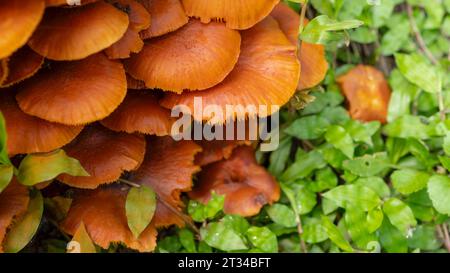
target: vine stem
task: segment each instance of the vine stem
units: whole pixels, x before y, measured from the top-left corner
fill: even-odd
[[[296,212],[297,233],[298,231],[300,241],[300,245],[302,253],[308,253],[307,249],[306,244],[303,238],[303,228],[301,218]]]
[[[444,223],[440,226],[442,226],[444,239],[444,244],[448,252],[450,252],[450,237],[449,232],[447,226],[447,225],[448,224]]]
[[[304,21],[306,17],[306,13],[308,8],[308,0],[305,0],[304,4],[302,6],[300,14],[300,21],[299,30],[298,45],[297,43],[298,49],[297,53],[299,60],[301,57],[302,40],[300,37],[301,33],[302,34],[304,27]]]

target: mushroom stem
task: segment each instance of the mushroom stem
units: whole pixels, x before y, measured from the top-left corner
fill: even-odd
[[[141,185],[125,179],[121,178],[120,177],[118,181],[122,183],[126,184],[132,187],[140,188],[141,186]]]
[[[305,0],[304,5],[303,3],[300,15],[300,24],[299,29],[298,46],[298,57],[300,60],[301,55],[302,41],[300,37],[301,33],[303,32],[304,26],[304,21],[306,16],[306,12],[308,7],[308,0]]]

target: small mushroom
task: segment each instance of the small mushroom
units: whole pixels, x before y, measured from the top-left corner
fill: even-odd
[[[328,63],[325,57],[325,49],[323,45],[310,44],[302,41],[299,57],[301,65],[301,77],[297,89],[302,90],[311,88],[319,84],[325,77],[328,70]],[[298,34],[300,23],[300,17],[297,13],[284,3],[279,3],[274,9],[271,14],[278,22],[281,29],[286,35],[293,45],[298,45]],[[306,18],[304,26],[309,22]]]
[[[196,20],[191,20],[188,24],[176,31],[161,37],[155,38],[149,41],[144,47],[141,52],[124,61],[127,71],[133,78],[143,80],[148,88],[157,88],[178,93],[188,90],[197,90],[206,89],[220,83],[231,71],[235,65],[239,56],[241,39],[238,32],[227,28],[223,25],[219,23],[212,23],[205,25]]]
[[[109,58],[114,59],[120,59],[129,58],[131,53],[137,53],[141,51],[144,45],[144,43],[139,35],[140,31],[149,27],[150,25],[150,15],[147,11],[141,4],[136,1],[132,0],[115,0],[113,3],[122,7],[128,11],[129,17],[130,22],[127,30],[124,36],[118,41],[105,50],[105,52]]]
[[[77,60],[85,58],[110,46],[122,38],[128,28],[129,21],[126,13],[103,1],[93,3],[73,8],[49,8],[46,12],[43,20],[30,39],[28,45],[35,51],[46,58],[54,60]]]
[[[145,139],[142,135],[113,132],[100,125],[92,125],[87,127],[78,137],[64,148],[68,155],[78,160],[84,168],[90,175],[89,177],[75,177],[64,174],[57,178],[65,184],[78,188],[94,189],[103,184],[108,184],[118,180],[123,172],[137,169],[143,161],[145,152]]]
[[[0,31],[1,35],[0,44],[0,59],[10,56],[14,52],[26,43],[41,20],[44,13],[45,4],[43,0],[0,0]]]
[[[15,99],[13,90],[8,89],[0,91],[0,110],[4,115],[6,123],[6,128],[8,136],[7,147],[8,154],[12,156],[18,154],[48,152],[61,147],[72,141],[82,130],[84,126],[70,126],[54,123],[32,116],[26,114],[19,108]]]
[[[189,19],[186,15],[182,6],[179,0],[138,0],[148,11],[152,17],[152,22],[149,28],[141,31],[140,34],[143,39],[147,39],[160,36],[176,30],[188,23]]]
[[[209,106],[217,107],[223,114],[223,122],[233,118],[242,119],[259,116],[264,117],[273,114],[278,108],[273,106],[282,106],[294,95],[300,75],[300,66],[296,54],[296,46],[292,45],[278,26],[277,22],[269,16],[252,28],[241,32],[242,39],[241,52],[238,62],[233,71],[219,84],[206,90],[193,92],[185,92],[180,95],[167,93],[160,103],[164,107],[171,109],[179,104],[189,107],[190,113],[194,113],[194,97],[201,98],[204,109]],[[240,106],[249,109],[249,112],[227,113],[227,105]],[[208,120],[210,117],[203,113],[204,115],[193,115],[197,119]],[[258,111],[261,105],[267,107],[266,112]],[[251,111],[250,106],[254,106],[256,111]]]
[[[201,202],[206,203],[211,197],[213,191],[220,195],[225,195],[224,212],[228,214],[237,214],[245,217],[257,215],[264,205],[276,202],[280,196],[280,190],[279,186],[273,177],[261,166],[257,164],[252,147],[242,146],[235,149],[232,155],[229,159],[218,162],[205,166],[199,174],[197,183],[193,191],[189,192],[190,197]]]
[[[58,62],[52,63],[48,69],[42,71],[30,79],[19,86],[16,98],[21,109],[28,114],[50,121],[70,125],[87,124],[104,118],[110,114],[116,109],[126,96],[126,77],[125,72],[121,63],[114,60],[110,60],[102,53],[98,53],[80,61],[64,62]]]
[[[101,124],[114,131],[132,133],[142,133],[151,135],[164,136],[170,135],[173,122],[176,120],[170,116],[170,111],[160,106],[158,102],[158,98],[153,94],[147,92],[135,91],[129,91],[123,103],[109,116],[105,119],[101,121]]]
[[[390,88],[382,72],[371,66],[363,65],[359,65],[344,75],[338,78],[338,82],[344,95],[349,103],[349,112],[352,118],[355,119],[368,122],[373,121],[379,121],[382,123],[386,123],[387,119],[388,108],[391,92]]]
[[[3,251],[3,242],[8,230],[13,224],[15,220],[21,216],[26,213],[28,206],[30,198],[29,197],[28,189],[24,186],[20,184],[14,178],[9,184],[0,194],[0,253],[4,252]]]
[[[250,28],[265,18],[279,2],[279,0],[182,0],[183,5],[188,16],[193,17],[200,18],[203,23],[208,23],[212,20],[225,21],[227,27],[229,28],[242,30]]]
[[[13,85],[33,76],[41,67],[44,62],[44,57],[43,57],[36,53],[27,46],[24,46],[8,58],[8,60],[4,62],[7,63],[9,73],[3,82],[0,79],[0,87],[7,87]]]
[[[140,234],[139,238],[135,238],[128,225],[125,207],[126,202],[127,190],[119,188],[118,184],[104,188],[100,188],[95,190],[84,190],[77,193],[72,203],[66,218],[61,224],[61,229],[69,234],[74,235],[81,223],[84,223],[87,232],[94,243],[106,250],[112,243],[123,243],[128,247],[143,252],[151,252],[156,246],[156,240],[157,232],[155,227],[151,224]]]

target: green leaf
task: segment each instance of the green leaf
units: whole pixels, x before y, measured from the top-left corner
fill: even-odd
[[[156,208],[156,195],[154,191],[150,187],[143,185],[139,187],[132,187],[129,191],[127,195],[126,202],[125,206],[128,225],[136,239],[141,234],[150,223],[154,215]]]
[[[346,210],[344,215],[345,225],[350,236],[352,240],[359,248],[366,249],[368,244],[372,241],[378,239],[369,232],[366,213],[364,211],[357,209],[353,208]]]
[[[0,193],[7,187],[13,176],[14,168],[12,165],[0,165]]]
[[[194,253],[196,252],[196,248],[194,235],[190,230],[186,229],[181,229],[178,233],[180,243],[181,243],[188,253]]]
[[[360,185],[353,184],[355,185],[347,185],[339,186],[323,194],[323,198],[324,197],[331,200],[340,206],[347,209],[352,208],[356,208],[362,210],[367,211],[371,210],[379,205],[381,201],[377,194],[371,189],[367,187]]]
[[[325,229],[330,240],[343,250],[349,252],[353,252],[353,248],[345,238],[344,236],[339,230],[331,221],[327,216],[322,216],[322,223]]]
[[[411,82],[417,85],[425,91],[427,92],[434,93],[440,92],[442,89],[442,81],[438,71],[430,64],[425,57],[419,54],[413,54],[408,55],[406,54],[396,54],[395,57],[397,65],[402,74]]]
[[[292,143],[292,139],[291,137],[287,137],[281,141],[279,146],[278,149],[271,153],[270,157],[270,161],[268,169],[269,172],[276,177],[278,177],[285,170],[291,151]]]
[[[64,173],[74,176],[89,176],[89,175],[80,164],[78,160],[67,156],[63,150],[57,150],[53,152],[40,154],[29,154],[23,159],[19,167],[17,177],[20,183],[27,186],[31,186],[43,182],[51,180]]]
[[[312,20],[309,23],[301,33],[301,39],[306,42],[314,44],[326,44],[333,41],[338,41],[343,38],[343,34],[339,32],[341,31],[356,28],[364,24],[363,22],[356,20],[348,20],[339,22],[330,18],[326,15],[321,15],[316,17]]]
[[[30,200],[27,211],[11,228],[4,239],[3,245],[5,253],[16,253],[23,249],[31,240],[37,231],[40,224],[43,212],[43,199],[41,194],[38,190],[34,192],[35,195]]]
[[[358,121],[354,120],[349,120],[344,126],[345,130],[349,133],[352,139],[356,142],[362,142],[367,144],[371,146],[373,146],[372,137],[378,130],[381,126],[380,122],[376,121],[366,123],[362,123]]]
[[[406,253],[408,250],[407,239],[397,228],[392,225],[386,217],[385,217],[382,225],[379,231],[379,235],[380,241],[384,249],[389,253]]]
[[[227,251],[244,250],[248,249],[247,245],[245,244],[243,240],[235,230],[228,227],[225,223],[221,222],[216,222],[208,224],[204,229],[203,227],[200,231],[201,238],[210,246],[218,249],[223,251]]]
[[[410,83],[401,73],[397,68],[391,72],[389,82],[393,92],[392,93],[389,101],[388,116],[388,122],[392,122],[398,118],[402,116],[411,114],[410,108],[412,102],[420,91],[420,89],[415,85]]]
[[[353,141],[350,135],[343,127],[337,125],[333,125],[329,127],[328,128],[325,137],[326,141],[330,143],[336,148],[343,152],[348,158],[353,158],[354,152],[354,150]]]
[[[188,206],[188,212],[194,221],[198,222],[202,222],[208,219],[213,219],[219,212],[223,210],[224,203],[225,199],[225,196],[216,194],[217,193],[213,192],[210,199],[206,205],[196,201],[190,199]]]
[[[366,222],[367,220],[367,228],[370,233],[372,233],[379,229],[381,227],[384,217],[384,215],[381,209],[377,208],[368,212]]]
[[[6,122],[3,115],[0,110],[0,164],[9,165],[11,165],[11,163],[8,156],[7,145],[7,139]]]
[[[289,127],[285,129],[285,133],[289,135],[300,139],[307,140],[311,140],[319,138],[324,134],[329,124],[328,120],[322,117],[314,115],[315,116],[311,116],[300,118],[294,121]]]
[[[393,226],[397,227],[406,237],[408,235],[412,227],[416,226],[417,224],[416,220],[412,211],[407,204],[396,198],[391,198],[383,204],[383,210],[389,219]]]
[[[266,210],[267,214],[268,214],[272,221],[284,227],[294,227],[296,226],[296,222],[295,218],[296,218],[294,211],[289,207],[285,205],[281,204],[274,204],[274,205],[267,207]]]
[[[409,195],[410,194],[418,191],[426,187],[428,180],[430,176],[428,173],[418,171],[411,169],[405,169],[401,170],[398,170],[392,173],[391,180],[395,189],[399,192],[405,195]]]
[[[437,238],[436,233],[436,229],[434,226],[428,225],[421,225],[416,228],[413,233],[412,237],[408,239],[408,246],[411,248],[415,249],[419,249],[429,251],[437,250],[438,249],[442,246],[442,242]]]
[[[364,155],[363,157],[359,157],[351,160],[344,161],[343,168],[358,176],[366,177],[375,176],[381,173],[390,167],[389,160],[386,153],[379,153],[371,155]]]
[[[69,242],[68,247],[68,252],[73,253],[96,253],[96,249],[95,246],[86,230],[85,225],[83,222],[81,222],[74,235],[71,242]],[[71,246],[75,247],[72,249],[70,249],[70,245]]]
[[[438,212],[442,214],[450,215],[450,204],[449,200],[450,192],[450,178],[447,176],[438,175],[434,175],[429,179],[428,184],[428,190],[429,196],[432,201],[433,205]]]
[[[286,171],[281,175],[280,179],[283,181],[291,181],[307,177],[316,169],[320,169],[326,166],[326,163],[321,153],[316,150],[310,152],[300,156],[292,165],[288,167]]]
[[[431,136],[429,134],[429,129],[427,125],[423,123],[420,117],[416,116],[405,115],[386,125],[383,130],[384,134],[385,134],[391,137],[406,138],[410,138],[427,139]]]
[[[322,191],[336,187],[338,183],[338,179],[336,175],[330,167],[327,167],[316,171],[315,177],[315,181],[310,183],[308,183],[308,188],[313,191],[316,192],[322,192]]]
[[[327,231],[323,225],[321,220],[316,218],[306,218],[303,225],[303,232],[302,237],[307,243],[314,244],[322,242],[328,239],[328,236]]]
[[[382,198],[386,198],[390,196],[391,194],[390,189],[386,183],[382,178],[378,177],[365,177],[367,178],[362,177],[364,178],[359,178],[353,183],[356,185],[362,185],[372,189],[375,192]]]
[[[294,187],[294,190],[297,207],[297,213],[301,215],[307,214],[307,213],[311,212],[316,205],[317,203],[317,198],[315,193],[310,190],[305,186],[300,186],[298,187]]]
[[[261,250],[265,252],[271,253],[275,253],[278,252],[278,244],[276,235],[268,228],[266,227],[250,227],[247,231],[247,236],[251,243],[256,247]]]

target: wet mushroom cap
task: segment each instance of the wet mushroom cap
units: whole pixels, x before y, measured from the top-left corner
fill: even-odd
[[[218,23],[211,23],[206,25],[196,20],[191,20],[188,24],[176,31],[163,36],[148,41],[141,52],[124,61],[128,73],[136,79],[143,80],[148,88],[157,88],[178,93],[188,90],[197,90],[206,89],[220,83],[231,71],[239,58],[241,39],[238,32],[227,28],[222,24]]]
[[[94,243],[106,250],[112,243],[123,242],[128,247],[143,252],[153,251],[156,246],[156,240],[157,232],[154,226],[151,224],[142,232],[139,238],[135,238],[128,226],[125,209],[127,190],[124,190],[117,186],[114,186],[90,191],[85,190],[76,194],[66,218],[61,225],[62,230],[73,236],[81,223],[84,223],[87,232]]]
[[[140,34],[143,39],[147,39],[163,35],[176,30],[188,23],[189,19],[186,15],[182,6],[179,0],[139,0],[140,3],[148,10],[152,17],[152,21],[150,27],[146,29],[141,31]]]
[[[84,168],[90,175],[89,177],[75,177],[67,175],[62,175],[57,178],[65,184],[78,188],[94,189],[103,184],[108,184],[114,182],[119,179],[123,172],[134,170],[139,167],[144,158],[146,142],[144,137],[139,135],[114,132],[100,125],[93,125],[87,127],[75,140],[64,148],[68,155],[78,160]]]
[[[28,188],[18,183],[16,179],[13,179],[9,184],[0,194],[0,253],[4,252],[3,251],[3,242],[8,230],[13,223],[14,220],[18,218],[22,215],[26,213],[30,199],[29,196]]]
[[[152,135],[165,136],[170,134],[172,125],[175,120],[170,115],[170,111],[160,106],[158,102],[158,98],[155,95],[148,92],[134,91],[129,91],[123,103],[109,116],[105,119],[101,121],[102,125],[112,130],[121,132],[133,133],[137,132]]]
[[[204,166],[212,163],[220,161],[224,159],[228,159],[232,154],[235,148],[239,147],[241,145],[246,145],[245,141],[231,140],[216,140],[212,141],[202,140],[197,143],[203,148],[202,152],[197,155],[195,159],[195,163],[200,166]]]
[[[212,20],[225,21],[227,27],[229,28],[242,30],[250,28],[265,18],[271,12],[275,5],[279,3],[279,0],[182,0],[183,5],[188,16],[193,17],[200,18],[203,23],[208,23]]]
[[[371,66],[359,65],[337,79],[343,93],[349,105],[349,112],[352,118],[362,121],[379,121],[382,123],[386,123],[389,103],[391,91],[387,81],[382,72]]]
[[[121,63],[117,61],[108,59],[103,53],[98,53],[80,61],[64,62],[58,62],[52,63],[48,69],[43,70],[20,86],[16,98],[21,109],[28,114],[50,121],[70,125],[87,124],[104,118],[113,112],[125,98],[126,92],[126,77],[125,72]]]
[[[325,77],[328,70],[328,63],[325,57],[325,47],[322,45],[318,45],[302,42],[301,45],[300,57],[301,67],[301,74],[298,89],[302,90],[311,88],[319,84]],[[293,45],[298,45],[298,31],[300,24],[300,17],[297,13],[284,3],[279,3],[274,9],[271,14],[272,17],[277,20],[281,29],[286,35]],[[306,18],[304,26],[308,25],[308,21]]]
[[[169,136],[157,138],[152,136],[148,140],[146,158],[138,170],[132,174],[132,180],[137,183],[149,186],[155,191],[160,199],[157,205],[157,209],[154,218],[155,227],[164,227],[176,224],[180,226],[184,224],[182,220],[160,201],[161,199],[173,208],[179,210],[183,205],[180,196],[181,192],[190,191],[193,185],[192,179],[193,175],[199,171],[201,167],[194,163],[195,155],[202,151],[201,147],[196,144],[192,141],[175,141]]]
[[[105,50],[105,52],[109,58],[114,59],[121,59],[130,57],[130,53],[137,53],[141,51],[144,44],[138,32],[150,26],[150,15],[144,7],[135,0],[116,0],[114,3],[118,6],[128,11],[130,23],[128,28],[126,32],[122,38],[118,41]]]
[[[228,214],[237,214],[245,217],[256,215],[264,205],[271,204],[279,199],[280,195],[280,190],[279,186],[275,180],[263,167],[258,165],[252,147],[242,146],[235,149],[232,155],[229,159],[204,166],[198,177],[198,181],[193,191],[188,193],[191,198],[201,202],[206,203],[211,197],[213,191],[220,195],[225,195],[224,212]]]
[[[41,20],[44,13],[45,5],[43,0],[0,0],[0,31],[1,35],[0,44],[0,59],[7,57],[25,44]]]
[[[5,118],[8,137],[7,145],[8,155],[35,153],[48,152],[61,147],[72,141],[82,130],[84,126],[70,126],[54,123],[32,116],[26,114],[19,108],[16,101],[12,90],[0,90],[0,110]]]
[[[278,108],[288,102],[295,92],[300,75],[300,66],[296,54],[296,47],[292,45],[280,29],[276,21],[272,17],[268,17],[251,29],[241,32],[242,40],[241,53],[237,64],[232,72],[219,84],[209,89],[195,92],[185,92],[180,95],[167,93],[161,101],[161,105],[169,109],[181,104],[189,107],[190,113],[194,113],[194,97],[200,98],[204,110],[208,107],[215,108],[223,113],[222,123],[231,118],[245,119],[246,117],[267,116],[278,110]],[[243,113],[227,113],[227,105],[236,106],[241,106],[250,110]],[[197,120],[207,120],[211,117],[203,115],[193,117]],[[259,111],[261,105],[266,107],[267,112]],[[252,111],[251,107],[256,107]]]
[[[2,84],[0,80],[0,87],[7,87],[22,81],[34,75],[41,67],[44,62],[44,57],[43,57],[36,53],[27,46],[20,49],[13,54],[8,59],[7,63],[9,72],[7,77]]]
[[[110,46],[121,38],[125,33],[128,28],[129,21],[126,13],[121,11],[110,4],[101,1],[79,7],[71,8],[51,8],[47,10],[41,23],[27,44],[35,51],[46,58],[54,60],[77,60],[85,58]]]

